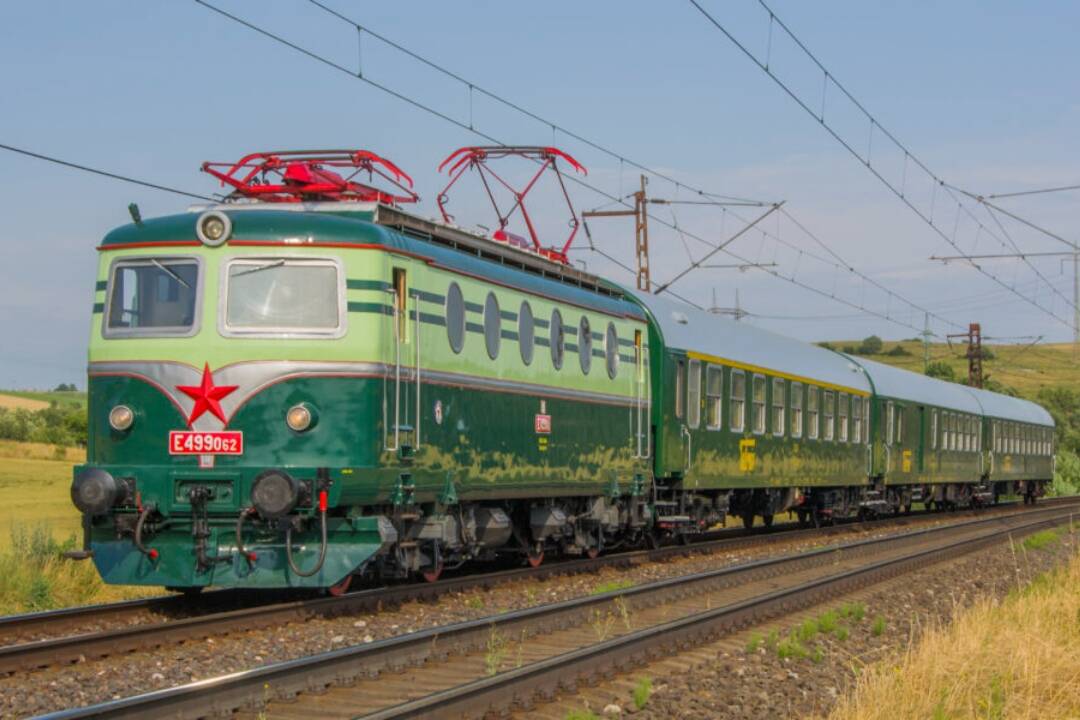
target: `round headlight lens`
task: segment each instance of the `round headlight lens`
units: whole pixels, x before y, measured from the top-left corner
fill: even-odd
[[[254,480],[251,493],[252,503],[258,513],[265,519],[276,519],[284,516],[294,507],[298,500],[299,494],[299,486],[296,480],[284,472],[276,470],[269,470],[262,473]]]
[[[202,243],[210,247],[217,247],[223,244],[228,239],[232,229],[232,223],[229,217],[221,211],[212,210],[205,213],[198,218],[196,225],[196,234]]]
[[[290,408],[286,414],[286,423],[290,429],[296,432],[303,432],[311,428],[315,424],[316,418],[315,413],[311,407],[305,403],[301,403]]]
[[[109,416],[109,423],[112,428],[118,432],[122,432],[126,431],[132,427],[135,418],[134,413],[128,406],[123,405],[119,405],[111,409]]]

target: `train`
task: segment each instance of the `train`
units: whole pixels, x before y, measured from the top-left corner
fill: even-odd
[[[625,287],[566,263],[565,253],[501,231],[485,232],[403,209],[414,196],[408,175],[373,153],[353,150],[255,154],[227,167],[203,166],[234,188],[226,198],[173,215],[133,221],[108,233],[100,244],[88,355],[89,434],[86,463],[74,468],[71,496],[83,519],[84,551],[106,583],[161,586],[193,593],[202,588],[315,588],[340,594],[356,579],[437,579],[444,570],[504,557],[537,565],[553,555],[581,555],[689,539],[736,518],[749,528],[790,512],[804,525],[908,511],[914,502],[937,508],[991,504],[1010,494],[1034,503],[1054,474],[1054,421],[1044,408],[1029,401],[928,377],[786,337],[652,293]],[[342,167],[375,172],[395,183],[390,192],[345,176]],[[558,161],[557,150],[538,148],[533,156]]]

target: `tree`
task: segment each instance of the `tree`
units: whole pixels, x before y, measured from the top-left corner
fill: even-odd
[[[862,341],[858,349],[858,353],[864,355],[874,355],[879,354],[883,351],[884,344],[881,338],[875,335],[871,335]]]
[[[936,361],[929,364],[926,369],[925,374],[930,377],[952,382],[956,382],[956,374],[952,367],[943,361]]]
[[[912,354],[901,345],[897,344],[886,353],[887,355],[892,356],[908,356]]]

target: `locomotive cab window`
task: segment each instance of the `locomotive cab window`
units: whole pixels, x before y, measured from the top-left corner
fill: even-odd
[[[247,258],[230,260],[222,274],[223,302],[219,317],[220,329],[223,335],[304,336],[340,336],[344,333],[345,299],[341,270],[338,262],[330,259],[280,258]]]
[[[104,337],[145,336],[187,336],[197,332],[199,308],[201,266],[196,258],[146,258],[120,260],[113,264],[110,276],[104,331]]]

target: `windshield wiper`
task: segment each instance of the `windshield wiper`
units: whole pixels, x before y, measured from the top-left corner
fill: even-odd
[[[178,274],[155,259],[151,259],[152,264],[167,274],[187,289],[191,289],[191,286]]]
[[[237,272],[232,275],[234,277],[256,273],[274,267],[279,267],[285,264],[285,260],[283,259],[261,265],[250,269]]]

